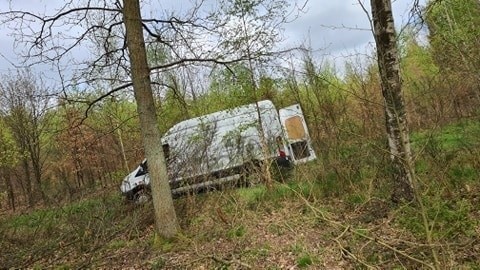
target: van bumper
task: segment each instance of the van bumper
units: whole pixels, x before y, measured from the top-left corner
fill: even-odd
[[[280,157],[276,157],[276,162],[277,166],[285,168],[291,168],[293,165],[289,158],[287,157],[282,157],[278,156]]]

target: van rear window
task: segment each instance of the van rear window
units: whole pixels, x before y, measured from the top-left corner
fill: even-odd
[[[293,140],[305,139],[306,137],[306,131],[305,131],[302,119],[300,116],[293,116],[293,117],[286,119],[285,122],[286,130],[288,139]]]
[[[290,144],[294,155],[294,158],[297,160],[309,157],[310,155],[310,153],[308,147],[307,141],[300,141],[298,142],[297,142]]]

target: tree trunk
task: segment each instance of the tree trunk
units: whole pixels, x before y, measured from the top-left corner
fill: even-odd
[[[33,192],[31,179],[30,168],[28,161],[26,157],[25,156],[22,160],[22,165],[25,175],[25,179],[22,181],[21,179],[20,181],[25,183],[24,185],[22,184],[23,189],[26,200],[27,199],[29,207],[33,207],[35,203],[35,196],[33,196]]]
[[[130,61],[134,93],[137,104],[137,109],[139,116],[141,130],[146,157],[148,161],[149,172],[151,179],[151,184],[153,201],[157,231],[162,236],[168,238],[174,237],[177,233],[179,228],[177,220],[167,174],[165,161],[160,139],[161,137],[156,116],[156,111],[152,92],[149,67],[147,62],[145,44],[142,29],[139,0],[125,0],[123,10],[124,22],[126,30],[126,38]]]
[[[123,162],[126,170],[126,172],[130,172],[129,166],[128,165],[128,161],[126,156],[125,149],[123,141],[122,131],[120,127],[117,129],[117,133],[120,147],[122,155]]]
[[[11,209],[14,211],[16,210],[15,198],[15,194],[13,184],[13,182],[11,178],[11,173],[9,168],[1,170],[1,173],[4,175],[0,177],[0,179],[3,177],[6,184],[7,190],[8,203],[9,203]]]
[[[40,147],[38,143],[39,139],[37,135],[35,140],[34,145],[32,145],[29,151],[30,151],[30,156],[35,184],[43,202],[43,203],[47,203],[47,199],[42,185],[42,167],[40,159]]]
[[[371,4],[374,29],[374,34],[377,50],[377,56],[383,96],[385,104],[386,130],[387,132],[390,156],[392,161],[394,188],[392,195],[392,200],[396,202],[403,200],[410,201],[414,200],[413,180],[414,174],[407,121],[400,74],[395,28],[390,0],[371,0]]]

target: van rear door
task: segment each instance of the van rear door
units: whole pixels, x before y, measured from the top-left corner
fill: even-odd
[[[302,163],[316,159],[316,155],[313,149],[307,126],[305,120],[302,110],[299,104],[296,104],[291,106],[283,108],[279,110],[279,115],[280,119],[284,132],[287,143],[288,151],[291,156],[292,160],[294,164]]]

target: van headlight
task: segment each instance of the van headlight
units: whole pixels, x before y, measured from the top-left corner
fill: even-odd
[[[125,179],[122,183],[121,187],[120,188],[123,193],[124,193],[128,192],[131,188],[130,187],[130,183],[126,180]]]

